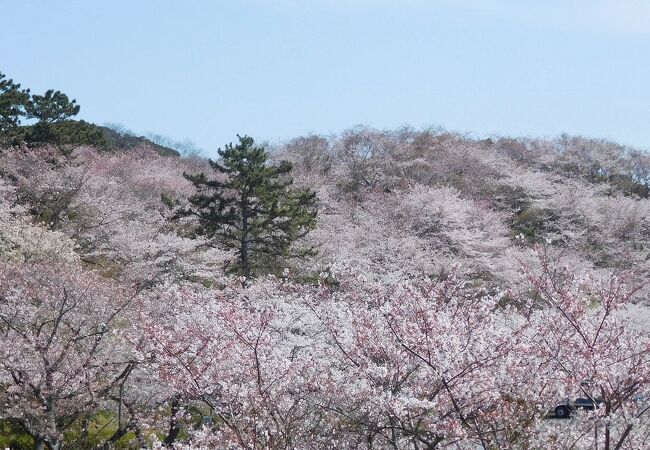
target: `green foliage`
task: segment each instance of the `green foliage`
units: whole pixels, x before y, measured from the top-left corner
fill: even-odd
[[[252,138],[239,136],[239,145],[228,144],[224,150],[219,149],[220,161],[209,161],[218,178],[210,179],[204,173],[184,176],[196,186],[198,192],[189,199],[191,205],[189,209],[179,212],[178,216],[195,215],[199,220],[198,234],[207,236],[227,248],[238,250],[238,259],[229,271],[248,277],[259,274],[276,272],[284,258],[302,257],[315,253],[311,248],[297,249],[293,247],[294,242],[305,235],[316,226],[317,207],[315,193],[307,189],[290,189],[293,180],[289,177],[293,165],[285,161],[277,165],[268,165],[268,155],[264,148],[255,146]]]
[[[24,140],[29,143],[49,143],[61,146],[78,145],[87,145],[94,146],[100,149],[107,149],[108,145],[107,141],[101,128],[93,124],[84,121],[66,120],[53,124],[39,123],[29,127],[24,127]]]
[[[64,149],[71,146],[84,145],[92,146],[101,151],[127,151],[142,146],[150,146],[159,154],[163,156],[179,156],[178,152],[156,144],[143,137],[120,133],[109,128],[90,123],[82,120],[63,120],[52,124],[40,123],[29,126],[23,126],[15,129],[11,140],[16,143],[23,142],[30,144],[46,143],[56,145]]]
[[[100,411],[87,418],[87,433],[83,433],[82,419],[76,420],[68,429],[64,435],[64,440],[67,444],[67,448],[98,448],[111,440],[111,439],[118,430],[117,416],[114,412],[104,411]],[[112,441],[112,448],[117,449],[131,449],[136,447],[135,440],[135,432],[129,431],[119,438]]]
[[[8,419],[6,420],[0,420],[0,448],[9,448],[13,450],[30,450],[34,448],[34,441],[33,437],[26,433],[22,426],[15,420]]]
[[[178,201],[176,200],[170,195],[166,193],[162,193],[161,196],[161,200],[164,205],[169,209],[172,210],[176,207],[178,206]]]
[[[650,198],[650,186],[646,181],[646,183],[635,180],[633,176],[622,174],[618,174],[614,175],[610,175],[608,181],[626,196],[637,196],[644,199]]]
[[[41,123],[46,124],[50,124],[67,119],[78,114],[80,110],[80,106],[76,104],[76,100],[70,100],[67,95],[61,92],[50,89],[43,95],[33,95],[30,102],[25,107],[27,117],[36,119]]]
[[[7,79],[5,75],[0,72],[0,133],[5,134],[10,132],[16,128],[20,123],[20,117],[24,115],[26,106],[29,102],[30,95],[28,90],[21,89],[21,85],[15,82],[11,79]]]
[[[95,126],[86,122],[67,120],[79,113],[80,107],[74,99],[70,100],[67,95],[59,91],[51,90],[46,91],[44,95],[30,95],[29,90],[20,89],[20,85],[7,78],[0,72],[0,139],[3,143],[18,144],[25,142],[50,143],[60,145],[92,145],[102,147],[106,144],[102,131]],[[20,127],[20,121],[22,117],[39,121],[35,125]]]
[[[0,71],[0,144],[13,145],[49,143],[62,147],[80,145],[93,146],[101,150],[129,150],[142,145],[147,145],[163,156],[179,156],[180,152],[144,137],[137,137],[123,127],[114,125],[105,127],[98,126],[84,121],[70,120],[80,112],[80,106],[61,91],[50,89],[42,95],[30,95],[29,89],[21,89],[21,85],[8,78]],[[21,126],[21,118],[36,119],[36,124]]]
[[[514,216],[511,226],[514,236],[523,236],[528,242],[539,242],[545,232],[553,231],[552,223],[556,218],[552,211],[534,207],[526,207]]]

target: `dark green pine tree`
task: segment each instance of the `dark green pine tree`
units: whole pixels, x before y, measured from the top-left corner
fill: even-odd
[[[33,95],[30,102],[26,105],[26,111],[27,117],[38,120],[33,129],[31,139],[35,141],[51,142],[58,140],[54,128],[54,124],[60,123],[78,114],[80,110],[80,106],[76,103],[76,99],[70,100],[67,95],[59,91],[49,90],[43,95]]]
[[[0,137],[5,134],[15,129],[20,123],[20,117],[25,115],[25,109],[29,102],[30,97],[29,90],[21,89],[21,85],[16,83],[11,79],[7,79],[5,75],[0,72]]]
[[[28,117],[38,119],[39,123],[50,125],[56,122],[62,121],[78,114],[80,110],[80,106],[76,103],[76,99],[70,100],[67,95],[59,91],[55,91],[50,89],[43,95],[33,95],[31,101],[26,107],[26,112]]]
[[[210,160],[210,165],[218,175],[214,178],[208,178],[204,173],[184,176],[194,184],[198,192],[189,199],[191,206],[179,215],[197,215],[200,226],[198,232],[227,248],[237,250],[237,260],[234,266],[229,267],[229,271],[248,277],[276,271],[284,258],[304,257],[314,253],[313,248],[298,248],[293,244],[316,226],[317,209],[315,192],[305,189],[293,189],[291,176],[292,166],[289,162],[283,161],[277,165],[269,165],[268,154],[263,147],[255,146],[252,138],[238,135],[239,145],[228,144],[223,150],[219,148],[220,161]]]

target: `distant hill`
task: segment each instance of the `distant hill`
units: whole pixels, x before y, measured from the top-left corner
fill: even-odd
[[[129,130],[118,125],[103,126],[80,120],[65,120],[46,125],[39,124],[19,126],[7,140],[14,145],[25,143],[31,146],[49,144],[72,147],[82,145],[92,146],[101,151],[127,151],[146,146],[151,148],[157,153],[163,156],[180,156],[180,152],[172,148],[173,144],[180,145],[171,140],[158,136],[153,140],[144,136],[137,136]]]
[[[180,156],[179,152],[166,146],[156,143],[144,136],[137,136],[128,132],[122,132],[106,126],[97,126],[102,132],[107,142],[107,144],[111,149],[124,151],[143,146],[149,146],[159,154],[163,156]]]

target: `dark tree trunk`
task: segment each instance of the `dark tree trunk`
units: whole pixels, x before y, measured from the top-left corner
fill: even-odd
[[[170,447],[175,441],[180,431],[180,425],[177,417],[179,412],[180,406],[180,399],[177,395],[173,400],[171,404],[171,414],[169,426],[169,431],[164,441],[164,445]]]
[[[248,202],[245,196],[242,200],[242,233],[240,249],[240,258],[242,266],[243,274],[246,278],[250,278],[251,271],[249,258],[248,235],[248,217],[249,219]]]
[[[45,441],[43,437],[37,436],[38,437],[34,437],[34,450],[45,450]]]

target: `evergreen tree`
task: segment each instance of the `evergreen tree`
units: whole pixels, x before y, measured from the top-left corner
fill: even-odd
[[[31,101],[26,108],[28,117],[38,119],[39,123],[50,124],[67,119],[78,114],[80,110],[80,106],[76,104],[76,99],[69,100],[68,96],[61,92],[50,89],[43,95],[33,95]]]
[[[26,106],[29,102],[30,95],[28,90],[21,89],[21,85],[15,82],[11,79],[7,79],[5,75],[0,72],[0,133],[4,134],[16,128],[20,123],[20,116],[24,115],[24,111]]]
[[[50,89],[43,95],[33,95],[31,100],[26,107],[27,117],[39,120],[31,129],[30,140],[40,142],[57,142],[57,137],[53,125],[60,123],[73,116],[79,113],[80,106],[76,104],[76,100],[69,100],[67,95],[59,91],[55,91]]]
[[[268,165],[268,154],[263,147],[255,146],[252,138],[238,135],[239,145],[228,144],[223,150],[219,149],[220,161],[209,161],[218,177],[209,179],[204,173],[184,176],[197,187],[198,192],[189,199],[191,207],[179,214],[198,216],[200,226],[197,233],[207,236],[227,248],[237,250],[237,263],[229,269],[246,277],[272,271],[283,258],[306,256],[314,251],[310,248],[294,248],[293,244],[315,227],[317,212],[315,193],[307,189],[292,189],[291,163],[283,161],[277,165]]]

